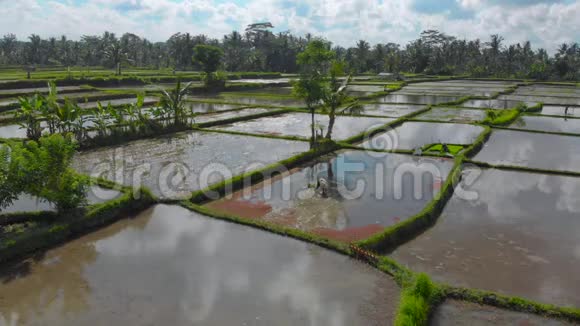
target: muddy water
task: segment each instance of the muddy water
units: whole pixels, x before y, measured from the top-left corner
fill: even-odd
[[[370,115],[390,117],[398,118],[421,110],[427,107],[423,105],[395,104],[363,104],[363,112],[360,114]]]
[[[429,87],[447,87],[451,86],[460,87],[471,87],[475,88],[480,87],[508,87],[517,84],[516,82],[498,81],[488,81],[466,80],[453,80],[449,81],[443,81],[423,82],[410,85],[413,85]]]
[[[571,324],[560,320],[550,319],[535,315],[505,310],[489,306],[484,306],[472,303],[458,301],[452,300],[448,300],[439,306],[435,311],[429,323],[432,326],[444,326],[448,325],[467,326],[509,325],[534,326],[562,326]]]
[[[55,207],[47,202],[26,194],[21,194],[11,205],[5,208],[0,208],[0,213],[26,212],[43,211],[54,211]],[[97,186],[92,186],[87,193],[87,204],[91,205],[105,202],[119,197],[121,193],[115,190],[102,188]]]
[[[22,126],[16,124],[12,124],[10,125],[0,125],[0,138],[25,138],[27,137],[26,133],[26,129],[20,127]]]
[[[239,122],[229,125],[215,127],[216,129],[269,135],[292,136],[307,138],[311,138],[311,115],[306,113],[290,113],[273,117],[266,117],[247,121]],[[385,118],[357,117],[344,116],[337,116],[335,122],[332,134],[333,139],[342,140],[359,134],[371,129],[377,128],[393,121],[395,119]],[[325,134],[328,127],[328,115],[315,115],[315,121],[318,131],[321,127]]]
[[[513,128],[553,132],[573,133],[580,134],[580,119],[571,119],[563,117],[562,118],[552,117],[526,116],[522,116],[509,126]]]
[[[503,95],[497,98],[500,100],[521,101],[532,102],[541,102],[546,104],[567,105],[580,105],[580,98],[564,97],[535,96],[530,96],[508,95]]]
[[[186,106],[189,107],[190,111],[191,112],[203,114],[236,109],[240,108],[242,106],[236,105],[227,104],[209,103],[204,103],[201,102],[197,103],[187,103]]]
[[[103,106],[105,106],[109,104],[109,103],[114,106],[119,105],[123,105],[127,104],[136,103],[136,99],[137,98],[134,97],[130,98],[122,99],[106,100],[100,101]],[[78,105],[82,108],[88,109],[89,108],[96,108],[97,106],[97,102],[90,102],[84,103],[86,102],[79,101]],[[147,104],[152,104],[156,103],[160,100],[159,99],[155,97],[145,97],[145,99],[144,103]]]
[[[48,93],[48,87],[41,87],[39,88],[34,88],[12,89],[0,89],[0,95],[11,94],[28,94],[32,95],[35,93]],[[79,86],[59,86],[58,88],[57,86],[57,91],[73,91],[80,90],[83,88]]]
[[[343,241],[352,241],[366,238],[421,211],[439,190],[453,165],[451,160],[424,158],[395,154],[369,154],[363,151],[346,151],[322,159],[319,163],[293,170],[283,175],[238,192],[228,198],[209,203],[207,207],[219,211],[253,219],[260,219],[310,231]],[[325,180],[328,190],[325,194],[321,187],[316,189],[317,184],[321,178]]]
[[[218,99],[232,103],[238,103],[248,105],[267,105],[285,107],[306,107],[303,101],[293,98],[274,98],[270,97],[250,96],[243,96],[239,95],[237,96],[225,96]]]
[[[512,109],[516,107],[522,103],[524,104],[528,103],[526,101],[506,100],[494,99],[492,100],[469,100],[461,104],[462,107],[484,108],[501,109]],[[529,102],[530,105],[534,105],[536,103]]]
[[[265,87],[263,88],[254,89],[248,90],[243,90],[243,93],[257,93],[261,94],[278,95],[291,95],[292,93],[292,87]]]
[[[486,114],[485,110],[464,109],[448,108],[432,108],[431,110],[414,118],[418,119],[431,120],[454,122],[463,122],[467,123],[480,121],[486,118]]]
[[[472,89],[474,90],[458,90],[452,89],[439,88],[435,89],[404,89],[405,94],[421,95],[428,96],[456,96],[461,97],[469,95],[480,96],[490,96],[496,92],[492,90],[488,91],[480,90]]]
[[[580,307],[580,273],[570,272],[580,270],[580,185],[580,178],[567,177],[495,170],[484,170],[482,175],[470,187],[463,187],[472,193],[462,192],[464,200],[456,194],[450,201],[435,226],[414,240],[400,247],[391,256],[416,271],[427,272],[437,280],[455,285],[488,290],[512,296],[518,296],[542,302],[566,306]]]
[[[432,95],[406,94],[397,92],[386,96],[379,99],[380,102],[387,103],[398,103],[421,104],[427,105],[430,104],[438,104],[455,101],[459,99],[459,96]]]
[[[350,258],[299,241],[238,225],[210,219],[176,206],[159,205],[130,220],[124,220],[50,251],[36,261],[28,260],[17,266],[3,267],[0,276],[0,315],[27,325],[344,325],[382,325],[391,323],[399,296],[398,287],[388,276]]]
[[[479,126],[465,124],[443,123],[407,122],[392,130],[373,137],[367,141],[363,142],[361,146],[365,148],[388,150],[397,149],[410,150],[434,143],[461,144],[467,145],[472,143],[485,129]]]
[[[176,198],[180,198],[190,195],[191,191],[200,189],[247,171],[253,170],[309,150],[308,142],[291,141],[207,132],[185,132],[152,139],[139,140],[122,145],[97,149],[80,153],[75,157],[73,165],[77,171],[87,174],[100,174],[104,177],[122,184],[133,186],[143,185],[149,188],[158,196]]]
[[[233,111],[204,114],[195,117],[194,120],[196,124],[204,123],[236,118],[239,118],[254,115],[273,111],[276,109],[245,109]]]
[[[566,111],[566,106],[554,105],[544,105],[540,114],[545,115],[571,116],[576,117],[580,117],[580,107],[572,107],[574,106],[569,107],[567,114]]]
[[[474,160],[494,164],[519,166],[543,169],[571,171],[575,171],[580,172],[580,137],[554,135],[512,131],[502,130],[494,130],[490,138],[486,143],[482,150],[474,157]]]

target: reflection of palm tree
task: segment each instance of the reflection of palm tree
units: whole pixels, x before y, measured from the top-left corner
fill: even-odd
[[[333,160],[329,159],[326,163],[326,177],[320,172],[315,172],[320,168],[322,168],[324,163],[317,164],[315,167],[311,168],[310,180],[316,182],[317,186],[309,195],[302,199],[298,198],[295,208],[295,214],[299,228],[307,229],[322,228],[334,228],[343,229],[347,224],[344,209],[341,203],[344,199],[339,188],[340,186],[336,178],[333,167]]]

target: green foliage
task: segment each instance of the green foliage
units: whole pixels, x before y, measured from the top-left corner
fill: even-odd
[[[493,110],[491,109],[486,111],[486,117],[483,121],[484,124],[491,125],[497,125],[499,126],[504,125],[508,125],[517,119],[521,111],[521,108],[514,108],[516,109],[504,110]]]
[[[85,195],[88,187],[88,181],[86,177],[77,175],[70,167],[71,162],[77,146],[70,135],[63,135],[57,134],[40,138],[39,142],[31,141],[21,144],[12,144],[9,157],[4,151],[2,157],[4,161],[1,165],[3,170],[3,188],[10,187],[10,193],[4,192],[1,201],[4,206],[8,205],[21,193],[26,193],[54,204],[59,212],[67,211],[78,207],[86,203]]]
[[[27,137],[33,140],[37,140],[41,137],[43,128],[42,129],[39,117],[45,103],[45,98],[41,95],[37,94],[30,98],[25,98],[21,97],[18,99],[20,104],[20,110],[16,111],[14,118],[18,120],[21,127],[26,129]]]
[[[185,125],[187,122],[188,114],[185,109],[185,97],[187,92],[191,85],[191,83],[187,83],[182,88],[181,81],[178,80],[174,89],[170,91],[163,90],[163,91],[160,103],[160,107],[166,112],[168,116],[173,118],[174,125]],[[159,114],[165,114],[164,112]]]
[[[399,326],[420,325],[426,325],[428,320],[429,313],[431,305],[438,294],[437,288],[426,274],[418,274],[414,279],[412,284],[403,290],[397,315],[395,321],[395,325]]]
[[[215,46],[199,44],[195,46],[194,50],[193,61],[200,64],[202,67],[204,72],[209,75],[217,70],[221,62],[224,53],[222,49]]]
[[[330,61],[335,57],[335,53],[330,48],[330,44],[319,38],[315,38],[308,43],[305,50],[297,55],[297,63],[301,68],[304,73],[311,75],[319,75],[324,74],[329,67]]]

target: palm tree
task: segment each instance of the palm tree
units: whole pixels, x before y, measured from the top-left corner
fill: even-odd
[[[176,86],[173,90],[169,91],[162,89],[162,96],[160,102],[160,106],[168,112],[173,115],[174,121],[174,126],[182,126],[186,124],[187,120],[187,114],[185,108],[185,97],[187,92],[191,85],[191,82],[187,83],[184,87],[181,87],[181,82],[182,81],[178,80]]]
[[[104,57],[111,63],[116,67],[116,75],[122,75],[121,67],[121,63],[128,62],[128,54],[123,48],[120,41],[118,39],[114,38],[104,51]]]
[[[350,74],[340,85],[337,78],[340,67],[336,67],[331,70],[331,82],[330,89],[326,91],[322,98],[323,104],[323,111],[327,112],[329,116],[329,123],[325,139],[332,139],[332,133],[336,118],[336,114],[339,107],[344,106],[339,113],[343,113],[347,112],[353,114],[361,110],[362,107],[358,101],[354,100],[347,95],[346,91],[351,79]]]
[[[370,50],[370,45],[367,41],[363,40],[359,40],[356,45],[357,46],[356,51],[357,58],[359,66],[359,72],[366,72],[368,69],[368,57]]]

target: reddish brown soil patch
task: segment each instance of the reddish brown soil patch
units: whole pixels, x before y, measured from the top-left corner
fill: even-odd
[[[385,226],[374,224],[365,226],[353,228],[348,228],[344,230],[337,230],[325,228],[318,228],[311,231],[318,235],[337,240],[345,242],[350,242],[362,240],[367,238],[371,236],[384,230]]]
[[[226,213],[245,218],[254,219],[262,218],[267,214],[272,211],[272,207],[264,202],[258,202],[254,203],[249,201],[231,200],[221,200],[207,204],[208,208],[221,212]]]

